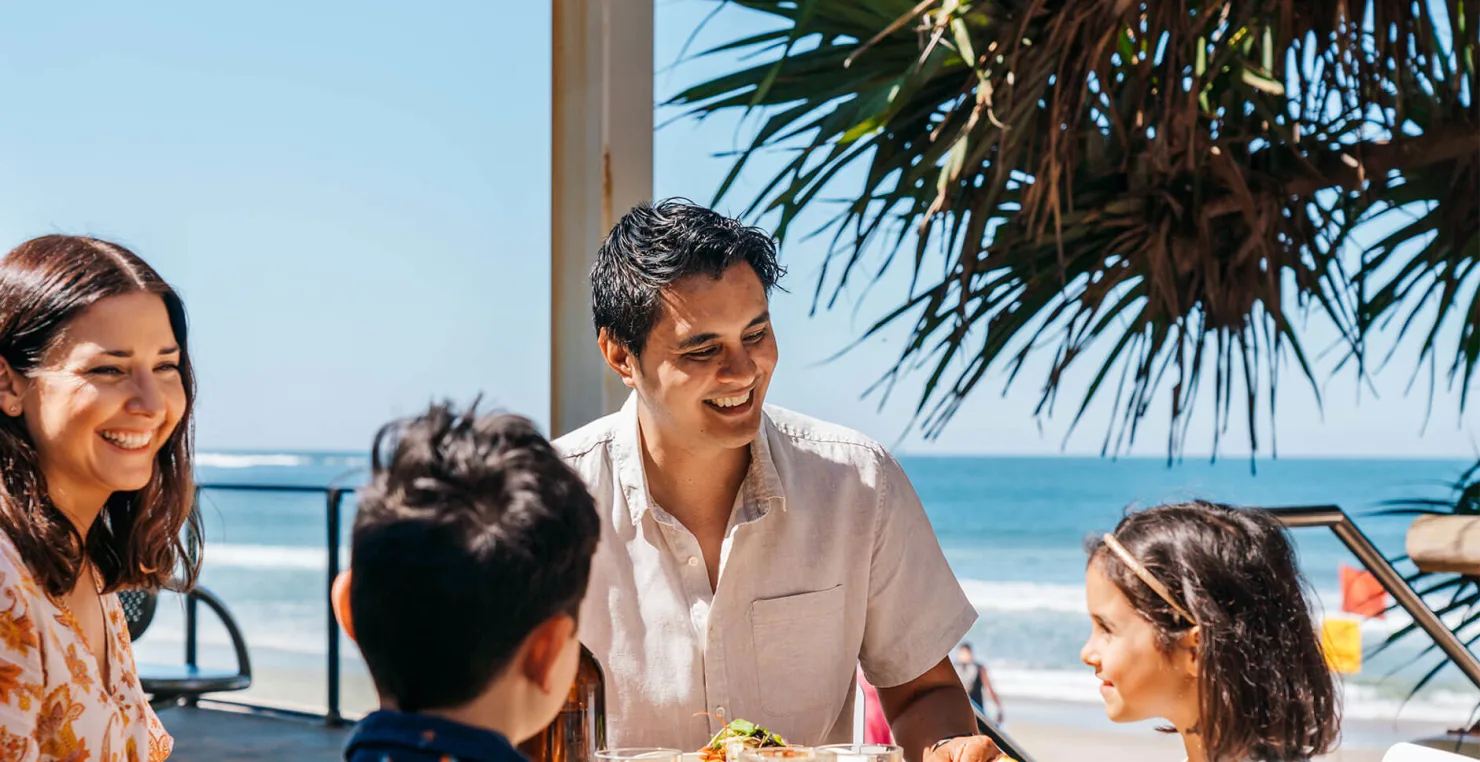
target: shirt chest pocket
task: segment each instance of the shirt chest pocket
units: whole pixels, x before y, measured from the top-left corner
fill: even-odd
[[[757,662],[761,705],[770,714],[787,717],[824,709],[837,710],[846,696],[858,655],[844,653],[844,587],[840,585],[830,589],[752,602],[750,613],[752,634]]]

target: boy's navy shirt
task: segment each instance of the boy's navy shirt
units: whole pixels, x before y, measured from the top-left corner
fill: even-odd
[[[346,744],[344,754],[346,762],[530,762],[503,736],[495,732],[432,716],[385,710],[379,710],[368,715],[358,723]]]

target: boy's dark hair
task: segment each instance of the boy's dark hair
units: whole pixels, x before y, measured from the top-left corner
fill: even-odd
[[[660,315],[660,289],[689,276],[704,274],[717,279],[734,263],[748,262],[769,295],[786,270],[778,263],[775,239],[771,234],[682,199],[667,199],[654,205],[640,204],[619,219],[601,246],[591,273],[593,319],[598,335],[605,329],[610,337],[638,355]]]
[[[1126,516],[1113,535],[1195,617],[1200,628],[1198,649],[1200,732],[1209,759],[1306,760],[1330,751],[1339,736],[1339,697],[1313,625],[1293,548],[1281,523],[1267,512],[1199,501],[1161,506]],[[1089,543],[1090,556],[1157,632],[1158,647],[1167,654],[1192,627],[1104,545],[1098,537]]]
[[[575,615],[587,589],[591,558],[599,537],[599,525],[592,498],[579,478],[528,420],[514,415],[476,415],[476,406],[461,415],[448,404],[435,405],[418,418],[394,422],[379,430],[372,451],[372,481],[362,490],[352,538],[350,605],[355,636],[378,691],[402,711],[415,712],[464,705],[486,689],[533,629],[556,614]]]

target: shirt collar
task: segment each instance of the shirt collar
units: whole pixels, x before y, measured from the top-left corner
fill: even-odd
[[[346,756],[351,756],[359,745],[377,748],[398,747],[441,757],[449,757],[470,762],[507,762],[526,759],[503,735],[492,731],[433,716],[380,709],[368,715],[358,723],[346,744]]]
[[[654,509],[647,485],[642,452],[637,393],[633,391],[619,412],[612,447],[616,480],[628,505],[633,525],[639,525],[644,515]],[[774,503],[786,511],[786,502],[772,452],[773,423],[763,408],[761,424],[757,435],[750,445],[750,465],[737,498],[740,523],[748,523],[766,515]]]

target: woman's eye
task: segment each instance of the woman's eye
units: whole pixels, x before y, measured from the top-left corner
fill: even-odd
[[[88,371],[88,375],[105,376],[121,376],[126,375],[125,371],[121,368],[117,366],[101,366]]]
[[[763,339],[766,334],[766,330],[760,330],[746,336],[745,340],[750,343],[754,343]]]
[[[696,360],[704,360],[715,356],[718,350],[715,348],[709,348],[686,354],[688,358]]]
[[[157,366],[155,370],[163,372],[179,372],[181,368],[178,363],[164,363]]]

